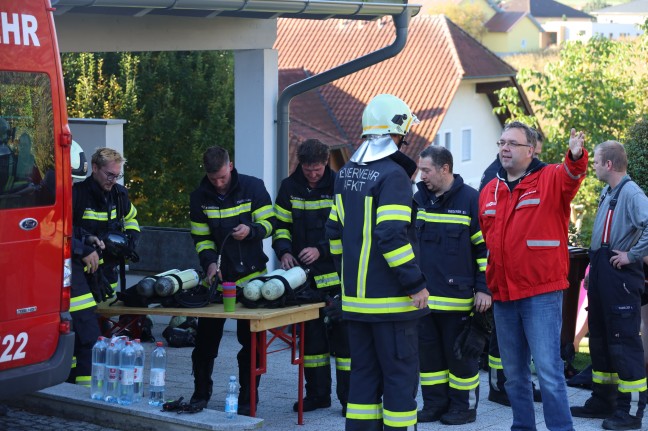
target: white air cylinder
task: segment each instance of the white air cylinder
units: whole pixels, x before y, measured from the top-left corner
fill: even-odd
[[[142,279],[138,282],[136,286],[136,290],[138,294],[144,297],[152,297],[155,292],[154,286],[157,278],[167,275],[177,273],[181,271],[178,269],[173,269],[157,274],[153,276],[149,276]]]
[[[173,274],[161,277],[155,282],[154,288],[156,293],[160,296],[171,296],[181,289],[185,290],[197,286],[200,280],[200,277],[197,271],[193,269],[189,269]]]
[[[261,290],[264,282],[258,279],[252,279],[244,286],[243,290],[243,294],[245,298],[252,301],[256,301],[260,299],[262,295]],[[276,275],[280,275],[287,272],[283,269],[280,268],[263,275],[263,277]]]
[[[276,300],[283,295],[285,288],[281,280],[275,279],[271,279],[264,283],[261,289],[262,296],[268,300]],[[280,276],[285,279],[292,289],[295,289],[307,281],[307,273],[303,268],[296,266],[287,271]]]

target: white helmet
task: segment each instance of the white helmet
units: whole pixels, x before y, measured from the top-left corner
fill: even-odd
[[[418,123],[418,119],[412,113],[407,104],[397,97],[390,94],[381,94],[376,96],[369,102],[364,110],[362,118],[362,124],[363,128],[362,137],[370,135],[383,135],[390,134],[407,135],[412,124]]]
[[[73,179],[78,180],[83,180],[87,177],[88,169],[88,163],[83,150],[81,146],[77,142],[73,140],[71,147],[71,159],[72,175]]]

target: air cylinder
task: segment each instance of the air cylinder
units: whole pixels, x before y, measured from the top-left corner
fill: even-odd
[[[261,290],[264,282],[258,279],[251,279],[243,289],[243,294],[245,298],[252,301],[256,301],[260,299],[262,295]],[[286,270],[282,269],[277,269],[275,270],[263,275],[263,277],[285,274]]]
[[[160,296],[171,296],[181,289],[186,290],[197,286],[200,280],[200,277],[197,271],[193,269],[189,269],[161,277],[155,282],[154,286],[155,292]]]
[[[261,293],[264,298],[268,300],[276,300],[284,294],[285,288],[281,280],[275,279],[271,279],[264,283],[261,289]],[[281,277],[284,278],[291,288],[294,289],[306,282],[307,278],[307,273],[303,268],[296,266],[285,272]]]
[[[180,269],[173,269],[157,274],[153,276],[149,276],[142,279],[138,282],[136,286],[136,290],[138,294],[144,297],[152,297],[155,293],[154,287],[155,283],[158,278],[163,276],[180,272]]]

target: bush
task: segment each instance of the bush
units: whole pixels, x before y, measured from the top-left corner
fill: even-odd
[[[630,129],[627,134],[627,140],[625,144],[625,148],[628,156],[628,172],[631,177],[644,191],[648,191],[648,117],[644,117],[633,126]]]

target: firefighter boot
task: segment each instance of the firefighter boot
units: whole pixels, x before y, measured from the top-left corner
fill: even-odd
[[[192,353],[192,367],[194,378],[194,392],[190,400],[190,404],[198,408],[205,408],[211,396],[213,384],[212,375],[214,363],[213,359],[198,358],[195,354]]]
[[[616,396],[617,392],[616,385],[593,383],[592,388],[592,396],[585,402],[584,406],[575,406],[570,408],[573,417],[592,418],[605,419],[609,418],[615,413],[616,405]]]
[[[629,414],[624,412],[616,411],[613,416],[605,419],[602,424],[603,429],[610,430],[640,430],[642,423],[642,418],[637,416],[633,416]]]
[[[325,366],[320,366],[305,369],[306,389],[306,396],[303,400],[303,411],[307,412],[322,408],[329,408],[331,405],[331,379],[330,364]],[[298,401],[293,404],[293,411],[298,412]]]

